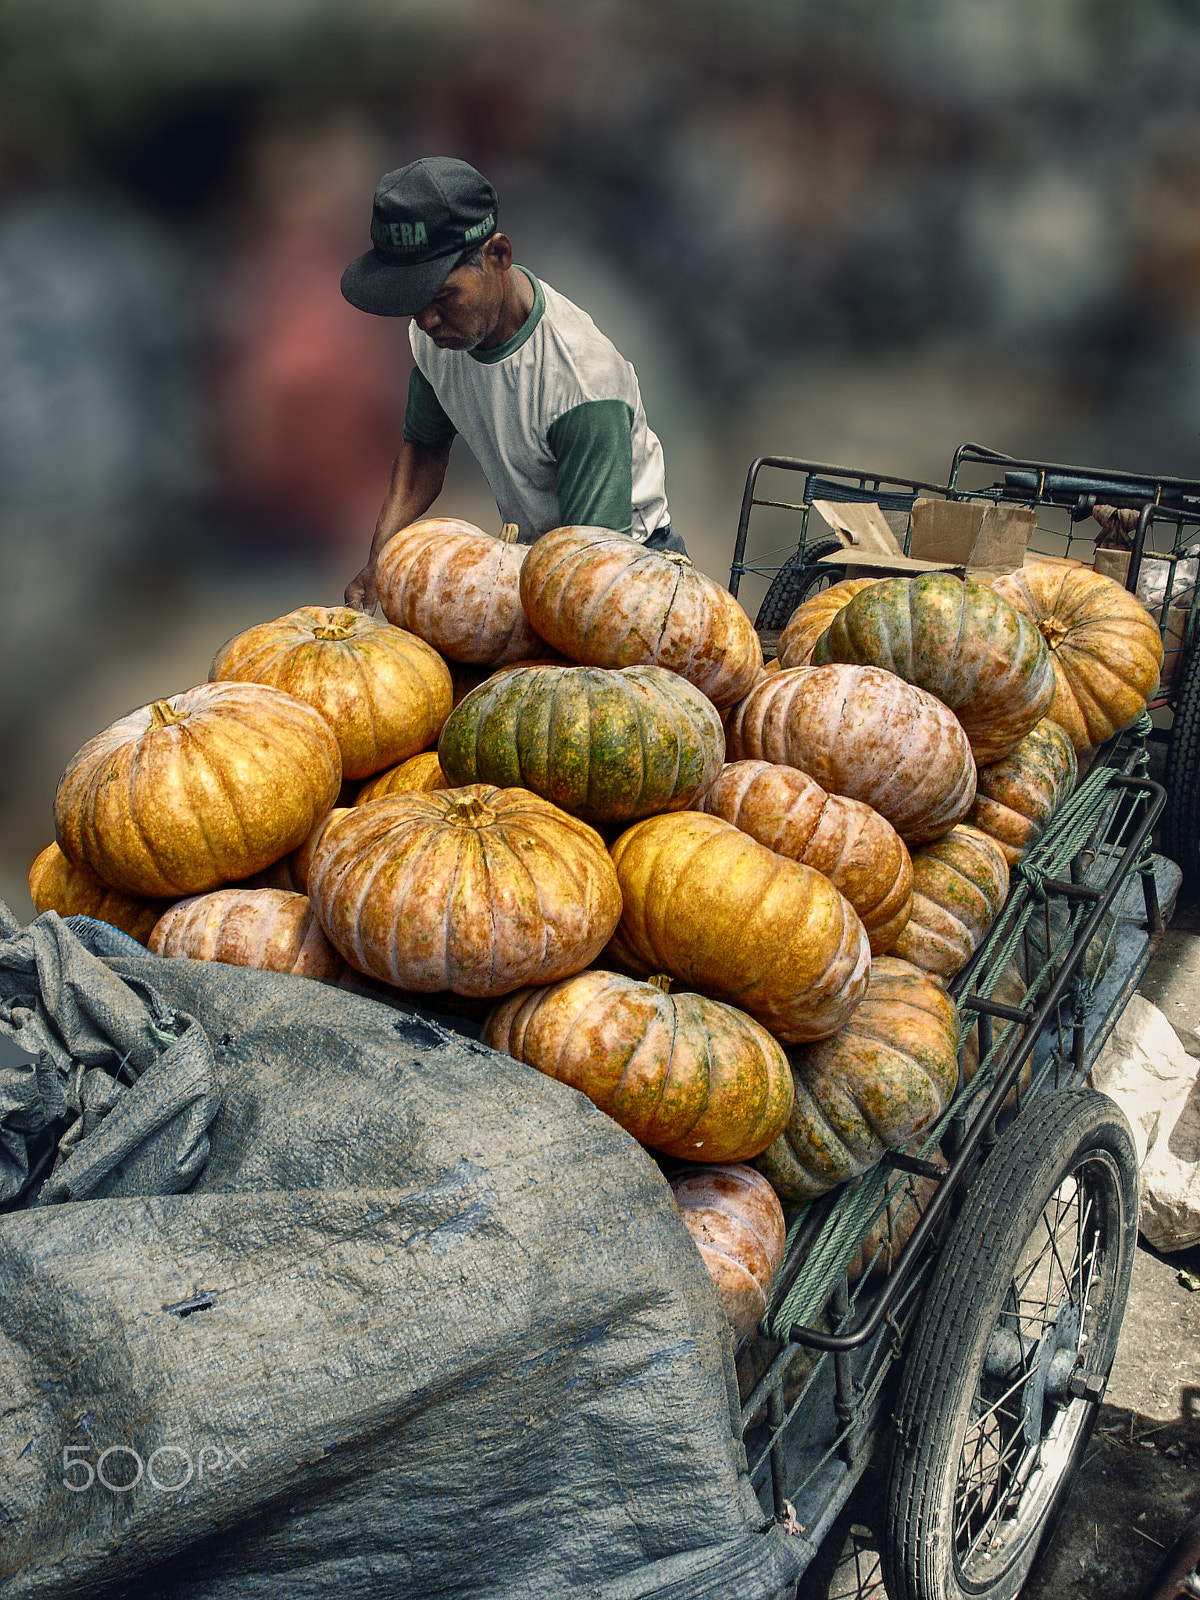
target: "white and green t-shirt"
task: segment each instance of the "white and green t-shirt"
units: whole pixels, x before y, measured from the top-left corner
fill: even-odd
[[[416,365],[410,383],[403,438],[437,448],[460,433],[485,472],[504,523],[516,523],[521,541],[529,543],[556,525],[585,525],[609,528],[641,540],[669,522],[661,444],[647,423],[635,370],[581,309],[522,267],[534,289],[534,306],[516,336],[492,350],[442,351],[412,321],[409,337]]]

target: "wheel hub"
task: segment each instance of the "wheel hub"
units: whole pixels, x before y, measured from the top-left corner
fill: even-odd
[[[1023,1427],[1026,1440],[1031,1448],[1036,1447],[1043,1435],[1043,1416],[1046,1399],[1059,1404],[1066,1398],[1071,1375],[1078,1356],[1080,1325],[1079,1309],[1068,1299],[1060,1304],[1053,1323],[1046,1330],[1038,1344],[1022,1396]]]

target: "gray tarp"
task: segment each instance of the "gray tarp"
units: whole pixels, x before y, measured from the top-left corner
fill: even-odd
[[[0,1596],[275,1597],[587,1596],[747,1600],[788,1595],[812,1548],[767,1522],[746,1479],[729,1334],[705,1269],[654,1161],[580,1095],[469,1039],[373,999],[299,978],[151,956],[95,923],[80,926],[100,958],[51,912],[22,929],[0,905],[0,1030],[38,1061],[0,1068],[0,1178],[14,1195],[24,1180],[27,1154],[82,1108],[87,1128],[35,1205],[0,1215]]]

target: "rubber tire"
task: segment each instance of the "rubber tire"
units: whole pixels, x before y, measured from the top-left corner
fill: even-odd
[[[818,540],[776,572],[759,608],[754,624],[757,630],[778,630],[783,628],[797,607],[806,599],[846,577],[846,568],[821,562],[821,558],[845,548],[836,537]]]
[[[902,1375],[889,1456],[881,1558],[889,1600],[1014,1600],[1053,1530],[1084,1457],[1099,1406],[1078,1398],[1053,1415],[1064,1425],[1059,1456],[1042,1482],[1035,1473],[1030,1526],[1020,1529],[997,1568],[975,1580],[961,1573],[954,1547],[954,1514],[959,1465],[987,1350],[1021,1254],[1039,1236],[1044,1208],[1066,1177],[1086,1164],[1103,1195],[1103,1261],[1094,1319],[1089,1311],[1086,1370],[1108,1376],[1115,1354],[1133,1266],[1137,1238],[1138,1188],[1136,1148],[1125,1115],[1104,1095],[1087,1089],[1064,1091],[1030,1102],[989,1154],[939,1256]]]
[[[1168,746],[1164,780],[1167,796],[1162,823],[1163,853],[1178,864],[1186,881],[1195,885],[1200,879],[1200,642],[1199,638],[1187,656],[1174,707],[1172,728]]]

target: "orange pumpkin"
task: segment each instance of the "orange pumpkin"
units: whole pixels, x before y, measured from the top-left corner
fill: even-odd
[[[1056,692],[1046,715],[1065,729],[1077,753],[1100,744],[1139,715],[1157,684],[1163,660],[1163,647],[1158,625],[1139,600],[1111,579],[1088,568],[1036,562],[994,580],[995,591],[1035,622],[1050,649],[1056,677]]]
[[[39,913],[53,910],[61,916],[84,915],[109,924],[128,934],[144,946],[147,942],[155,924],[171,902],[165,899],[151,899],[126,894],[111,887],[86,866],[72,862],[54,842],[39,853],[29,867],[27,881],[31,900]]]
[[[806,1203],[870,1169],[888,1149],[905,1146],[942,1116],[958,1084],[958,1020],[954,1004],[935,981],[908,962],[889,955],[876,958],[865,998],[843,1028],[831,1038],[790,1051],[796,1091],[793,1110],[783,1134],[753,1163],[770,1181],[785,1203]]]
[[[644,819],[624,831],[612,846],[624,908],[609,953],[620,966],[644,974],[666,972],[692,988],[746,1010],[782,1041],[822,1038],[843,1025],[866,989],[871,956],[866,932],[851,905],[821,873],[773,852],[724,820],[701,812],[683,811]]]
[[[343,776],[354,780],[376,773],[427,747],[436,738],[451,708],[450,671],[435,650],[415,635],[346,607],[302,606],[277,620],[256,625],[231,639],[217,652],[209,672],[209,679],[265,683],[296,696],[320,712],[333,729],[341,751]]]
[[[485,1023],[484,1036],[488,1044],[579,1090],[642,1143],[665,1154],[692,1161],[738,1161],[759,1153],[776,1137],[790,1113],[793,1089],[786,1055],[767,1030],[744,1013],[696,993],[669,994],[663,986],[607,972],[587,971],[547,988],[519,990],[496,1006]]]
[[[421,752],[369,779],[358,792],[353,804],[360,805],[386,794],[431,790],[449,787],[441,768],[436,749]]]
[[[726,724],[727,760],[760,759],[801,769],[827,791],[861,800],[886,818],[908,844],[934,838],[966,816],[975,798],[976,768],[966,734],[953,714],[933,695],[878,667],[839,664],[786,670],[759,682],[732,712]]]
[[[530,792],[478,784],[457,789],[391,794],[353,808],[329,823],[315,848],[307,890],[330,941],[357,970],[409,991],[496,997],[525,985],[552,983],[586,967],[604,946],[619,920],[621,901],[616,872],[596,831]]]
[[[1038,838],[1060,804],[1072,793],[1077,779],[1078,759],[1068,733],[1057,723],[1045,717],[1000,761],[978,768],[976,800],[967,821],[993,838],[1000,846],[1010,867],[1016,864]]]
[[[892,950],[895,955],[909,961],[939,980],[948,981],[965,965],[988,932],[1007,896],[1009,876],[1005,855],[996,841],[975,827],[960,823],[946,835],[913,851],[913,900],[910,918]]]
[[[496,538],[469,523],[443,518],[425,519],[397,532],[386,544],[377,561],[376,583],[381,609],[389,621],[418,635],[451,661],[477,665],[508,664],[540,656],[545,648],[524,614],[519,593],[519,574],[529,548],[515,542],[515,527]]]
[[[346,965],[325,936],[305,895],[273,888],[227,888],[178,901],[158,919],[148,942],[153,953],[168,958],[187,958],[293,974],[331,982],[344,975]]]
[[[703,797],[703,809],[731,823],[774,851],[822,872],[851,903],[866,928],[873,956],[889,949],[907,921],[912,899],[912,868],[908,850],[891,824],[868,805],[848,797],[829,794],[813,779],[798,769],[763,761],[741,761],[726,764]]]
[[[319,711],[283,691],[257,683],[207,683],[131,712],[86,743],[70,761],[58,785],[54,806],[57,840],[70,860],[87,865],[110,885],[136,895],[177,898],[248,877],[275,862],[299,845],[332,807],[341,782],[341,759],[336,737]]]
[[[786,1227],[782,1208],[770,1185],[748,1166],[728,1163],[685,1174],[672,1180],[673,1194],[714,1283],[737,1346],[752,1337],[766,1309],[771,1284],[782,1263],[786,1242]]]
[[[733,704],[758,680],[764,665],[761,644],[750,619],[730,593],[696,569],[686,556],[653,551],[622,535],[598,528],[568,527],[551,530],[533,545],[520,574],[521,600],[534,628],[569,659],[583,665],[611,668],[656,664],[682,675],[721,709]]]
[[[778,657],[781,667],[791,668],[810,665],[814,645],[838,613],[859,593],[879,580],[872,578],[853,578],[831,585],[797,607],[785,625],[779,640]]]

